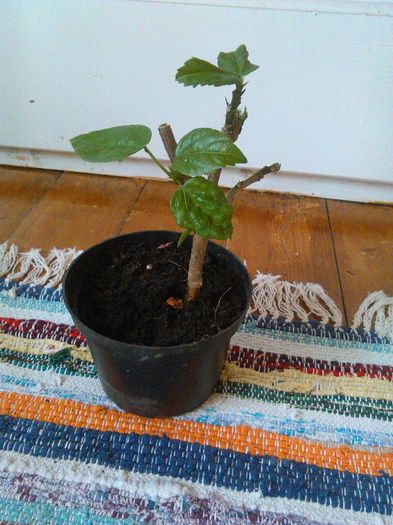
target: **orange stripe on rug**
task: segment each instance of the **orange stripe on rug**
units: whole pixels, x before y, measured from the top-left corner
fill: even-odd
[[[346,445],[341,445],[328,447],[320,443],[270,432],[246,426],[219,426],[188,421],[181,421],[170,418],[162,419],[149,419],[96,405],[90,405],[74,400],[42,397],[12,392],[0,392],[0,414],[20,418],[36,420],[62,425],[96,430],[143,435],[162,436],[187,442],[201,444],[253,455],[266,455],[315,465],[319,467],[375,476],[383,474],[393,475],[393,452],[380,453],[352,448]]]

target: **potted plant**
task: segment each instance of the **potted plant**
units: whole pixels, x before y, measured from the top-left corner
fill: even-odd
[[[110,239],[83,252],[69,268],[64,285],[65,302],[77,326],[86,337],[104,390],[123,409],[146,416],[169,416],[191,410],[203,402],[213,391],[224,363],[230,339],[242,322],[251,301],[251,283],[248,273],[238,258],[210,239],[225,240],[232,236],[233,198],[239,190],[280,169],[279,163],[264,167],[226,192],[218,186],[221,168],[248,161],[235,143],[247,118],[247,111],[239,108],[246,84],[244,78],[259,67],[249,62],[247,48],[241,44],[235,51],[218,55],[217,65],[193,57],[177,70],[176,80],[186,86],[214,86],[233,85],[232,99],[227,103],[224,127],[221,131],[208,128],[195,129],[185,135],[177,144],[169,124],[160,125],[159,132],[170,160],[168,168],[158,160],[148,147],[152,131],[144,125],[129,125],[100,130],[76,136],[70,142],[81,159],[93,162],[118,161],[143,149],[167,176],[178,186],[170,202],[172,212],[183,233],[156,231],[139,232]]]

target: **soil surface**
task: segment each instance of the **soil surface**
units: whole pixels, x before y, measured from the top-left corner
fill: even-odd
[[[215,334],[232,324],[241,314],[245,306],[246,298],[241,281],[220,257],[207,255],[204,270],[204,284],[200,297],[195,303],[181,304],[185,296],[190,248],[183,246],[178,249],[175,242],[167,243],[148,242],[124,249],[120,252],[113,252],[100,259],[100,267],[95,269],[93,276],[81,289],[78,304],[78,314],[83,322],[99,333],[115,340],[147,346],[168,346],[197,341]]]

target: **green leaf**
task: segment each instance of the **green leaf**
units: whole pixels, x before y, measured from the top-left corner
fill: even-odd
[[[197,176],[187,182],[175,192],[171,199],[170,206],[177,223],[182,228],[196,232],[205,239],[219,239],[223,240],[231,237],[232,233],[232,220],[233,207],[227,200],[221,188],[217,186],[214,182],[207,180],[203,177]]]
[[[195,176],[211,172],[218,168],[224,167],[228,165],[232,166],[238,163],[246,163],[247,159],[239,149],[226,134],[216,130],[208,128],[197,128],[184,136],[180,141],[177,146],[173,165],[176,170],[186,175]]]
[[[208,85],[219,86],[235,84],[242,80],[237,75],[222,69],[206,61],[193,57],[185,62],[185,64],[177,70],[176,76],[176,80],[186,86],[191,86],[195,87],[199,85],[202,86]]]
[[[151,141],[151,131],[148,127],[141,125],[128,125],[108,128],[79,135],[70,140],[72,146],[78,155],[84,160],[92,162],[105,162],[119,160],[135,153],[145,147]]]
[[[181,246],[191,233],[191,231],[189,230],[184,230],[179,238],[177,245],[177,247],[181,247]]]
[[[240,77],[243,77],[249,74],[259,68],[259,66],[251,63],[248,59],[248,52],[246,47],[243,43],[233,52],[229,52],[227,53],[221,52],[218,57],[218,66],[224,70]]]

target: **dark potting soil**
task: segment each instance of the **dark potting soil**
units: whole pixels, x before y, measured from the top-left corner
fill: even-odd
[[[207,254],[203,274],[204,284],[199,299],[194,303],[184,303],[182,308],[175,308],[167,302],[179,307],[179,299],[183,300],[185,296],[190,248],[183,246],[178,248],[175,242],[167,243],[148,242],[124,248],[120,251],[110,253],[103,257],[88,282],[81,288],[78,303],[78,314],[83,322],[99,333],[115,340],[147,346],[167,346],[194,342],[215,334],[232,324],[241,314],[245,307],[246,297],[241,281],[222,258]]]

